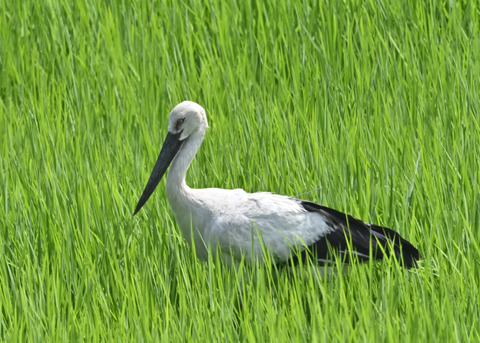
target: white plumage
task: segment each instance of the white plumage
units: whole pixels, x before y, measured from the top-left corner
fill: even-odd
[[[243,253],[247,258],[252,259],[251,253],[262,258],[264,253],[261,240],[270,253],[278,260],[285,261],[290,257],[292,246],[308,246],[314,243],[331,230],[325,223],[324,218],[318,213],[308,212],[302,208],[297,200],[283,196],[267,193],[257,193],[249,194],[240,189],[233,190],[215,189],[191,189],[187,198],[183,196],[184,202],[176,201],[177,193],[167,192],[174,214],[185,237],[190,236],[190,215],[194,227],[199,235],[195,237],[197,255],[201,258],[206,258],[207,254],[202,239],[210,244],[219,244],[223,253],[230,253],[230,248],[237,258]]]
[[[366,260],[370,255],[379,258],[392,253],[401,259],[407,267],[413,266],[418,258],[418,251],[398,234],[392,230],[374,225],[366,224],[355,218],[317,204],[294,198],[265,192],[248,193],[240,189],[229,190],[216,188],[192,189],[186,185],[185,178],[186,172],[202,143],[208,126],[205,110],[195,102],[185,101],[176,106],[170,114],[167,137],[151,176],[135,210],[135,215],[149,198],[171,162],[166,184],[167,196],[178,224],[188,244],[194,244],[198,257],[205,259],[209,248],[214,254],[218,244],[227,263],[239,258],[243,255],[249,260],[263,258],[266,249],[275,262],[287,262],[289,258],[298,259],[298,253],[314,255],[320,263],[326,262],[330,246],[340,252],[347,260],[354,255],[361,260]]]

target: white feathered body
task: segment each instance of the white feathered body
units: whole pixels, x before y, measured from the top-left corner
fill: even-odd
[[[195,244],[196,252],[199,258],[206,259],[207,251],[216,252],[217,245],[221,248],[222,254],[227,261],[232,258],[228,254],[233,253],[235,258],[240,258],[243,254],[245,258],[251,260],[265,257],[267,251],[275,260],[284,261],[290,257],[293,250],[301,250],[317,241],[332,229],[325,222],[322,216],[317,213],[306,211],[300,204],[300,200],[293,198],[265,192],[253,193],[248,193],[241,189],[232,190],[213,188],[206,189],[189,189],[184,194],[177,192],[167,192],[168,198],[175,217],[184,236],[188,243],[192,245],[192,234]],[[291,249],[295,247],[300,249]]]

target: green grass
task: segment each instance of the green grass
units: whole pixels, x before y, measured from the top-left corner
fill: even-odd
[[[480,6],[474,1],[324,1],[163,1],[0,1],[0,300],[0,341],[254,341],[367,341],[480,341],[480,196]],[[218,261],[198,262],[177,228],[165,194],[164,180],[138,217],[131,216],[165,137],[168,114],[180,100],[194,100],[206,108],[210,126],[204,143],[186,178],[191,187],[245,188],[294,195],[316,190],[302,197],[393,228],[418,246],[424,258],[419,269],[406,272],[390,261],[352,266],[348,273],[336,272],[323,278],[307,265],[291,270],[275,270],[268,266],[229,268]]]

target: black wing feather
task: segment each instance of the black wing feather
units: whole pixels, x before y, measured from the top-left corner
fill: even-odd
[[[299,258],[305,258],[307,254],[313,254],[321,264],[331,260],[331,249],[338,251],[343,259],[348,263],[354,258],[360,261],[367,261],[371,256],[377,259],[382,259],[386,256],[395,255],[400,262],[407,268],[416,267],[416,262],[420,257],[419,251],[408,241],[402,238],[400,234],[391,229],[373,224],[368,224],[352,216],[330,208],[309,201],[299,200],[302,207],[309,212],[317,212],[328,218],[327,221],[333,230],[311,245],[302,252],[300,256],[293,256],[294,262]]]

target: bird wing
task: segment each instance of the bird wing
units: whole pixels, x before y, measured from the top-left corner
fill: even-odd
[[[420,259],[419,251],[408,241],[403,238],[399,233],[389,228],[377,225],[366,223],[352,216],[316,203],[302,200],[300,205],[308,211],[315,213],[320,213],[325,219],[334,229],[308,247],[308,251],[314,254],[318,262],[323,263],[328,262],[332,262],[330,254],[331,248],[337,250],[344,261],[350,262],[353,257],[361,261],[366,261],[372,257],[376,259],[382,259],[386,256],[394,255],[404,266],[409,268],[416,266],[416,261]],[[300,257],[305,257],[305,251],[303,251]],[[292,259],[299,259],[298,254]]]

